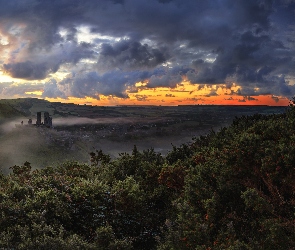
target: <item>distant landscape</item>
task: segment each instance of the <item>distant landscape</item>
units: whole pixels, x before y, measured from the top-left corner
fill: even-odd
[[[0,100],[0,159],[3,172],[7,172],[9,167],[22,164],[26,161],[30,162],[33,168],[39,168],[56,165],[66,161],[90,162],[89,152],[100,150],[114,158],[124,152],[130,153],[135,144],[139,150],[143,150],[152,148],[157,152],[165,155],[172,149],[172,145],[177,146],[191,142],[192,138],[207,134],[212,130],[217,131],[221,128],[230,125],[235,117],[247,116],[258,113],[263,114],[275,114],[285,112],[286,107],[263,106],[221,106],[205,105],[171,106],[98,106],[67,104],[56,102],[49,102],[44,100],[32,98],[24,98],[20,99],[10,99]],[[36,126],[37,112],[42,112],[42,122],[43,120],[44,112],[48,112],[52,119],[53,126],[49,129],[45,126]],[[32,125],[28,124],[29,119],[32,119]]]

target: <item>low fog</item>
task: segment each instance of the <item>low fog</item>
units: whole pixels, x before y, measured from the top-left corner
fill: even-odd
[[[34,125],[29,126],[26,119],[19,119],[9,121],[0,125],[0,167],[3,173],[9,173],[9,167],[16,165],[20,166],[26,161],[30,162],[33,169],[59,165],[63,162],[68,161],[77,161],[87,163],[91,162],[89,153],[101,149],[113,158],[118,157],[120,153],[126,152],[131,154],[134,144],[140,150],[144,150],[152,148],[163,155],[167,154],[172,148],[171,141],[176,146],[190,141],[193,135],[183,136],[179,135],[175,136],[163,136],[159,137],[150,135],[145,131],[138,137],[127,138],[125,134],[119,130],[123,127],[129,127],[129,124],[137,123],[141,120],[137,118],[104,118],[94,119],[78,117],[79,118],[53,118],[53,128],[42,127],[38,127]],[[98,125],[103,124],[104,129],[99,131],[92,130],[91,125]],[[88,130],[84,129],[87,124]],[[20,124],[23,120],[23,125]]]
[[[25,123],[25,119],[23,125],[21,125],[21,120],[13,120],[0,125],[0,131],[0,167],[4,173],[9,172],[9,167],[16,165],[21,165],[26,161],[30,162],[33,168],[41,168],[47,166],[55,165],[66,160],[80,160],[85,161],[87,156],[86,153],[84,159],[77,151],[74,155],[71,150],[68,155],[67,148],[60,147],[55,139],[60,138],[60,133],[52,129],[33,126],[29,126]]]
[[[92,125],[97,124],[120,124],[137,123],[142,122],[142,118],[130,117],[125,117],[103,118],[97,118],[77,117],[71,117],[63,118],[65,117],[62,117],[58,118],[54,118],[54,126],[71,126],[75,125],[92,124]],[[156,118],[150,119],[150,117],[148,122],[161,120],[160,118]]]
[[[43,140],[42,136],[38,136],[37,130],[33,129],[29,129],[29,131],[22,131],[25,129],[16,129],[12,130],[10,124],[4,124],[6,125],[1,127],[4,132],[1,137],[0,144],[1,151],[0,154],[1,165],[0,165],[5,173],[9,167],[16,165],[22,165],[25,161],[34,162],[35,155],[34,151],[42,145]]]
[[[3,134],[5,134],[14,130],[15,130],[16,126],[16,124],[17,124],[21,125],[21,121],[24,121],[21,119],[17,119],[15,120],[11,120],[4,123],[0,125],[0,135]]]

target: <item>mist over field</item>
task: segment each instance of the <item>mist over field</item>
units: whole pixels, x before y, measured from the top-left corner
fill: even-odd
[[[19,119],[17,120],[7,121],[0,125],[0,134],[5,133],[11,132],[11,131],[15,129],[15,124],[18,123],[19,123]]]
[[[194,137],[207,134],[212,130],[217,131],[221,128],[230,125],[235,117],[251,115],[256,113],[267,114],[280,113],[285,111],[287,107],[249,106],[177,106],[173,107],[163,106],[126,106],[106,107],[53,103],[43,100],[28,98],[30,99],[3,100],[0,112],[0,166],[6,174],[10,167],[16,165],[21,165],[26,161],[30,162],[33,168],[42,168],[48,166],[56,166],[67,161],[76,161],[89,163],[90,159],[89,153],[99,149],[113,158],[118,157],[120,153],[131,153],[135,144],[140,151],[153,148],[158,153],[165,155],[172,150],[172,146],[178,146],[191,143]],[[53,127],[49,128],[43,125],[36,126],[37,112],[42,112],[42,123],[44,118],[44,112],[48,112],[52,119]],[[32,119],[32,125],[28,124],[28,119]]]
[[[76,117],[70,117],[66,118],[64,117],[62,118],[58,118],[54,119],[54,125],[57,126],[70,126],[74,125],[93,124],[112,124],[110,123],[117,124],[125,124],[133,122],[139,122],[143,120],[139,118],[126,118],[122,117],[116,118],[96,118]]]
[[[119,124],[120,126],[128,123],[126,119],[114,118],[115,119],[107,118],[102,120],[98,119],[82,118],[57,118],[55,122],[56,127],[51,129],[25,125],[15,126],[15,124],[20,124],[19,120],[10,121],[1,125],[0,148],[0,167],[6,174],[10,166],[21,165],[26,161],[30,162],[33,168],[40,168],[59,164],[66,161],[76,161],[89,163],[90,158],[89,153],[97,149],[102,150],[113,158],[117,157],[121,153],[126,152],[130,153],[135,144],[139,150],[144,150],[154,148],[156,152],[162,153],[164,155],[172,148],[171,144],[178,145],[189,142],[193,136],[170,135],[155,137],[143,134],[138,138],[126,138],[126,134],[119,134],[117,137],[113,128]],[[85,130],[85,126],[97,125],[98,124],[104,124],[109,131],[104,131],[105,135],[99,136],[93,135],[94,131]]]

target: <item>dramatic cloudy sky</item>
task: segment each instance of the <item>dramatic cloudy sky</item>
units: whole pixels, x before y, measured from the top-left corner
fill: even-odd
[[[36,97],[65,102],[90,103],[98,105],[139,104],[174,105],[211,103],[216,104],[260,104],[285,105],[295,94],[295,0],[65,0],[0,0],[0,98]]]

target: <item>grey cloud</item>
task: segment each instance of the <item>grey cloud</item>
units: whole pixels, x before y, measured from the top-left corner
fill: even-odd
[[[36,64],[30,61],[26,61],[24,62],[14,63],[4,64],[4,70],[12,76],[12,77],[17,78],[21,78],[33,80],[31,79],[44,79],[49,73],[56,72],[58,68],[56,68],[58,67],[52,68],[48,65],[45,62]]]
[[[14,83],[12,82],[0,82],[0,96],[3,98],[5,98],[6,94],[9,98],[10,97],[9,93],[6,93],[10,90]]]
[[[242,33],[236,38],[237,42],[231,47],[219,50],[216,59],[212,64],[200,59],[192,62],[192,67],[195,69],[188,72],[187,76],[190,81],[194,83],[223,83],[227,81],[227,78],[233,77],[236,83],[240,85],[255,88],[255,87],[264,88],[264,87],[273,88],[273,86],[281,86],[281,78],[277,75],[286,74],[291,75],[294,64],[294,58],[288,54],[289,48],[285,47],[281,42],[272,40],[268,35],[255,34],[252,32],[249,31]],[[280,94],[290,94],[292,93],[287,91],[288,86],[284,86],[286,91],[280,91]]]
[[[280,95],[285,96],[290,98],[295,95],[295,87],[293,84],[292,86],[287,83],[289,82],[286,81],[284,76],[280,76],[282,77],[273,77],[272,81],[276,83],[271,85],[274,90],[272,93],[276,93]]]
[[[249,101],[257,101],[259,100],[255,98],[250,96],[245,96],[244,98]]]
[[[218,96],[218,95],[215,90],[212,89],[209,94],[205,95],[206,97],[217,96]]]
[[[58,88],[57,81],[53,79],[52,78],[49,82],[45,83],[42,95],[42,97],[56,98],[59,97],[66,99],[67,98],[64,92],[62,91]]]
[[[91,58],[94,52],[91,49],[91,45],[84,43],[78,44],[71,42],[69,42],[59,46],[53,49],[51,54],[43,51],[36,52],[31,54],[32,57],[36,57],[34,61],[30,60],[26,60],[19,62],[12,63],[8,63],[3,65],[3,69],[10,75],[15,78],[19,78],[31,80],[42,79],[46,78],[50,73],[55,73],[63,63],[77,63],[80,59],[85,58]],[[27,55],[24,59],[28,57]]]
[[[148,84],[147,85],[148,88],[165,87],[169,87],[174,88],[178,85],[177,84],[181,83],[182,79],[183,78],[179,75],[172,75],[157,76],[153,75],[149,80]]]
[[[135,95],[136,99],[139,101],[146,101],[148,98],[148,96],[144,95]]]
[[[25,22],[31,27],[36,27],[36,23],[44,30],[52,29],[51,35],[56,34],[57,26],[71,26],[79,24],[88,24],[92,26],[94,31],[119,37],[137,34],[142,37],[148,37],[163,41],[170,43],[177,40],[189,41],[193,44],[201,45],[205,47],[215,45],[220,45],[222,39],[215,38],[219,37],[225,38],[225,43],[233,37],[226,37],[238,29],[250,28],[254,24],[261,29],[268,29],[270,24],[269,16],[272,12],[273,8],[272,1],[267,0],[253,1],[255,0],[244,1],[240,0],[236,1],[232,0],[223,1],[211,0],[205,1],[185,0],[187,1],[177,0],[172,1],[164,0],[159,1],[129,0],[121,1],[117,0],[96,2],[92,0],[84,0],[83,2],[76,0],[51,1],[12,0],[8,2],[3,0],[0,3],[3,7],[1,13],[4,19],[8,15],[13,18],[20,19]]]
[[[189,69],[181,67],[173,67],[175,68],[170,68],[166,69],[159,74],[152,74],[146,86],[146,87],[150,88],[163,87],[167,87],[174,88],[183,81],[183,77],[187,72]]]
[[[24,93],[28,92],[41,91],[43,88],[43,84],[37,83],[25,83],[19,84],[12,82],[1,82],[0,85],[0,96],[3,98],[5,98],[5,96],[11,98],[16,95],[17,96],[28,96]]]
[[[141,69],[155,67],[163,63],[167,60],[168,55],[165,55],[165,48],[161,48],[161,50],[157,48],[153,48],[146,44],[142,44],[138,41],[126,40],[126,39],[118,42],[113,45],[105,43],[102,46],[100,53],[99,62],[99,66],[112,69],[117,67],[123,69]]]
[[[295,86],[293,85],[289,85],[287,81],[286,82],[284,76],[279,77],[275,76],[271,77],[269,77],[266,84],[258,84],[259,88],[258,90],[254,89],[254,84],[249,86],[245,85],[235,93],[232,94],[236,94],[244,96],[248,96],[267,95],[274,95],[275,92],[277,96],[278,95],[283,96],[290,98],[290,97],[295,95]]]
[[[165,3],[169,3],[173,0],[158,0],[159,2],[165,4]]]
[[[63,86],[59,89],[65,89],[68,91],[68,95],[80,98],[84,98],[88,96],[94,98],[99,99],[99,95],[111,95],[116,96],[122,98],[128,98],[126,91],[129,87],[134,87],[135,83],[146,79],[151,76],[154,72],[142,71],[138,71],[128,72],[119,70],[116,70],[102,74],[99,74],[95,71],[80,73],[76,73],[72,75],[57,84]]]
[[[258,101],[259,100],[250,96],[243,96],[243,99],[237,99],[239,103],[240,102],[254,101]],[[233,100],[232,98],[231,100]]]
[[[115,4],[124,4],[125,2],[125,0],[110,0]]]
[[[275,102],[279,102],[280,99],[276,96],[272,96],[272,98]]]
[[[62,97],[62,95],[81,98],[90,97],[99,99],[99,95],[110,95],[122,98],[128,98],[126,90],[131,90],[131,92],[135,94],[134,87],[137,82],[149,80],[146,87],[150,88],[159,87],[159,86],[172,88],[182,81],[182,75],[186,74],[186,69],[176,67],[172,69],[168,69],[164,67],[160,67],[150,71],[129,71],[117,70],[111,71],[101,74],[95,71],[73,73],[63,80],[56,83],[51,81],[45,85],[46,87],[44,90],[43,97]]]
[[[192,69],[188,71],[186,75],[188,79],[191,83],[218,83],[218,80],[214,77],[217,77],[213,74],[212,69],[214,65],[211,63],[205,62],[204,60],[200,59],[199,59],[192,62]],[[221,80],[224,81],[224,78]]]

